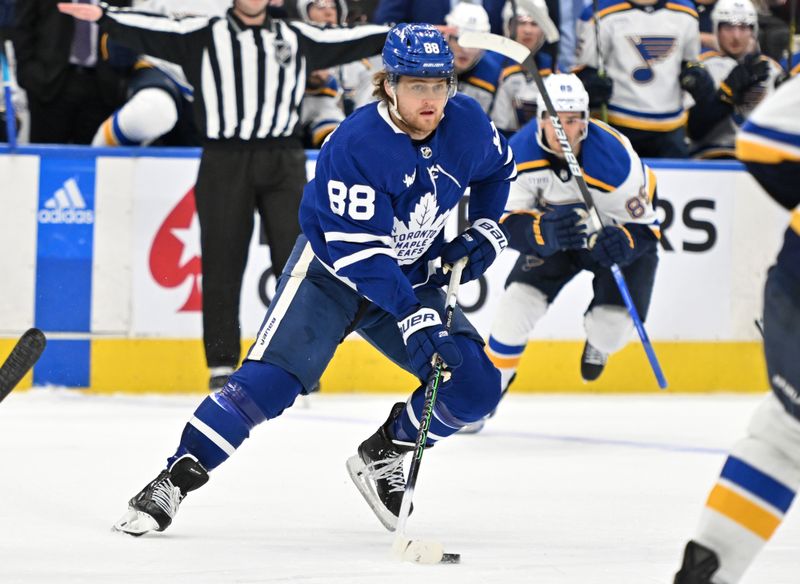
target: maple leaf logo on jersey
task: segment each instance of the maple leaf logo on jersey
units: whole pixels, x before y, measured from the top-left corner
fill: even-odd
[[[640,83],[649,83],[655,76],[652,66],[666,59],[671,53],[676,46],[676,38],[669,36],[630,36],[628,39],[637,51],[644,62],[644,66],[634,69],[632,76],[634,80]]]
[[[439,215],[439,206],[435,193],[428,192],[419,200],[410,214],[409,221],[405,222],[395,217],[392,234],[399,265],[408,265],[417,260],[428,248],[430,244],[443,228],[450,211]]]

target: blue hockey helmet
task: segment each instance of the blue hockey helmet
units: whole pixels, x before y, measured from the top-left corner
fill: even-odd
[[[401,76],[441,78],[451,78],[454,73],[454,59],[453,54],[444,36],[433,25],[414,23],[400,23],[393,27],[388,34],[382,53],[383,65],[390,78]]]

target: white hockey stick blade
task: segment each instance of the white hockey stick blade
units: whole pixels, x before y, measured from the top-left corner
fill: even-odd
[[[441,563],[445,554],[441,543],[430,541],[412,540],[401,536],[395,538],[392,548],[392,554],[397,560],[429,565]]]
[[[560,35],[558,29],[548,14],[547,7],[544,1],[528,0],[516,0],[517,7],[522,10],[532,15],[533,19],[544,32],[545,38],[548,43],[553,43],[559,41]]]
[[[509,38],[490,33],[474,32],[467,31],[460,34],[458,41],[460,46],[467,48],[477,48],[491,51],[502,54],[510,58],[518,63],[523,63],[527,58],[531,56],[531,51],[525,46]]]

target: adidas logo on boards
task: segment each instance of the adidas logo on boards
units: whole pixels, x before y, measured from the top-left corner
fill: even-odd
[[[44,208],[39,210],[38,219],[40,223],[61,224],[92,224],[94,220],[94,212],[89,210],[74,178],[69,178],[63,183],[62,188],[58,189],[51,198],[44,203]]]

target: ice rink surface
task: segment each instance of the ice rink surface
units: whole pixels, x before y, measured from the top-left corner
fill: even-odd
[[[446,551],[462,553],[462,565],[422,566],[396,563],[389,557],[392,535],[382,528],[348,479],[344,462],[387,416],[393,396],[311,396],[307,409],[299,403],[280,418],[261,425],[229,461],[212,473],[210,483],[186,498],[172,526],[164,533],[135,538],[110,532],[110,526],[126,510],[126,501],[157,474],[176,445],[181,430],[201,396],[177,397],[86,396],[67,391],[37,390],[10,395],[0,407],[0,583],[177,583],[400,584],[417,581],[429,584],[671,584],[686,539],[691,535],[707,494],[721,466],[726,448],[742,435],[758,396],[511,396],[480,436],[454,436],[425,453],[415,497],[415,511],[409,522],[409,535],[443,541]],[[796,584],[800,576],[800,518],[791,513],[744,580],[750,584]]]

